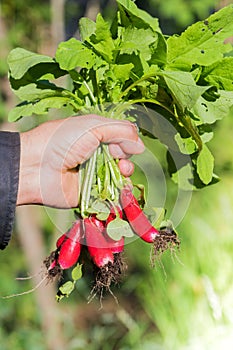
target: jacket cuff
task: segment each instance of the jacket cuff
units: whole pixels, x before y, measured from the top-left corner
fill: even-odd
[[[18,189],[19,174],[20,152],[20,136],[18,132],[9,132],[1,131],[0,134],[0,249],[5,249],[9,242],[11,238],[15,216],[15,212]]]

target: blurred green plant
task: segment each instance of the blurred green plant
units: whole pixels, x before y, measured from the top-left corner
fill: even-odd
[[[33,293],[20,298],[1,299],[0,304],[0,338],[1,350],[9,350],[11,349],[18,350],[24,349],[47,350],[43,345],[43,339],[41,339],[41,333],[39,315],[36,311],[36,306]],[[12,241],[11,253],[4,251],[0,253],[1,280],[0,297],[11,295],[13,291],[22,292],[31,288],[28,281],[23,282],[16,279],[27,275],[27,266],[24,257],[16,239]]]
[[[41,38],[41,32],[45,27],[46,23],[49,23],[50,17],[50,3],[45,0],[36,1],[30,0],[26,2],[21,0],[1,0],[1,10],[4,21],[7,28],[7,39],[13,47],[17,46],[19,43],[23,43],[29,48],[33,49],[37,49],[38,44]]]
[[[193,194],[191,204],[183,221],[178,228],[181,240],[181,252],[173,256],[174,264],[171,264],[171,256],[166,255],[155,270],[147,269],[141,276],[141,280],[138,284],[136,292],[141,304],[154,324],[160,332],[154,338],[156,343],[160,343],[163,349],[191,349],[196,350],[229,348],[233,337],[232,326],[233,320],[231,316],[233,304],[233,295],[232,280],[233,276],[232,265],[233,238],[232,233],[232,218],[233,196],[232,184],[233,154],[232,148],[220,147],[223,134],[226,144],[230,141],[233,125],[232,116],[216,127],[216,138],[211,145],[212,150],[218,154],[217,166],[221,174],[222,181],[213,187]],[[130,247],[136,264],[145,264],[147,254],[136,254],[139,247],[135,244]]]

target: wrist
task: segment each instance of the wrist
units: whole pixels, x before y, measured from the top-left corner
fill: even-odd
[[[41,152],[40,145],[34,144],[33,131],[29,131],[20,134],[20,158],[19,179],[18,192],[16,205],[33,204],[41,204],[40,187],[40,174]]]

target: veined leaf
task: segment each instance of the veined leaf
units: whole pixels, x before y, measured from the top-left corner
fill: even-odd
[[[28,69],[25,73],[20,79],[15,79],[11,74],[9,78],[12,89],[16,91],[20,88],[33,83],[43,85],[47,84],[47,88],[55,89],[53,88],[56,86],[48,81],[50,80],[54,80],[58,78],[67,74],[68,74],[68,72],[64,70],[60,69],[58,63],[54,62],[47,63],[45,62],[43,63],[38,63],[32,67]],[[50,87],[53,85],[54,87]]]
[[[195,104],[198,99],[209,87],[200,86],[196,85],[196,84],[191,73],[187,72],[177,71],[164,71],[163,74],[165,81],[173,96],[177,102],[180,108],[184,111],[186,108],[191,109]]]
[[[213,175],[214,162],[214,158],[210,151],[206,145],[203,145],[203,147],[197,159],[197,172],[202,182],[206,185],[210,183],[212,179]]]
[[[36,100],[51,96],[55,96],[59,93],[65,89],[59,88],[53,84],[47,83],[49,84],[45,84],[43,88],[37,84],[33,83],[32,83],[25,86],[20,87],[18,90],[14,90],[15,95],[19,98],[19,99],[28,101],[32,100]]]
[[[157,33],[158,35],[158,39],[155,48],[153,44],[152,51],[152,55],[150,63],[153,64],[155,64],[159,66],[163,66],[166,64],[167,60],[167,44],[165,39],[162,33]]]
[[[11,76],[15,79],[19,79],[22,78],[25,73],[32,67],[43,62],[50,63],[54,63],[54,61],[51,57],[31,52],[22,48],[15,48],[9,53],[7,61],[8,63]]]
[[[125,54],[139,53],[146,60],[150,60],[152,55],[152,50],[150,46],[152,44],[153,44],[157,43],[158,37],[157,33],[153,32],[150,28],[144,29],[143,28],[139,29],[131,26],[129,26],[122,31],[122,37],[121,42],[119,46],[120,52],[121,54],[127,53]]]
[[[212,65],[205,67],[202,74],[202,78],[211,85],[215,85],[218,89],[222,90],[226,90],[233,91],[233,57],[226,57]]]
[[[70,98],[66,97],[57,97],[54,96],[50,97],[44,98],[36,102],[25,102],[21,104],[18,105],[9,112],[8,118],[9,122],[13,122],[16,121],[22,117],[30,116],[33,114],[35,114],[39,115],[46,114],[50,108],[54,108],[59,109],[67,105],[70,105],[71,101]]]
[[[182,138],[180,134],[178,132],[175,136],[175,139],[180,150],[183,154],[190,154],[194,153],[197,149],[197,146],[195,142],[191,137],[187,138]]]
[[[206,143],[210,141],[213,137],[214,133],[212,132],[205,132],[204,134],[200,135],[201,138],[203,143]]]
[[[153,17],[148,13],[138,8],[135,3],[129,0],[117,0],[117,1],[120,11],[122,17],[121,19],[123,23],[120,23],[126,26],[128,26],[126,24],[130,25],[132,24],[137,28],[146,28],[150,27],[153,31],[157,32],[156,31],[160,32],[159,24],[158,23],[158,19]]]
[[[119,240],[123,237],[133,237],[134,235],[133,231],[128,222],[122,219],[118,218],[117,218],[109,222],[109,223],[107,227],[107,234],[113,239],[117,241]]]
[[[90,19],[85,17],[84,17],[80,19],[79,23],[79,27],[81,39],[83,41],[87,40],[91,35],[95,33],[96,27],[96,23]]]
[[[60,286],[56,296],[56,300],[59,302],[61,300],[65,297],[69,297],[69,296],[73,291],[75,287],[75,283],[72,281],[68,281],[66,282],[62,285]]]
[[[193,189],[193,181],[194,183],[193,174],[193,170],[191,166],[191,162],[186,163],[186,164],[170,174],[171,177],[174,182],[178,185],[180,189],[187,191],[189,191]]]
[[[68,41],[60,43],[56,52],[56,60],[59,64],[62,69],[70,71],[71,70],[76,68],[77,67],[86,68],[90,68],[94,65],[95,61],[95,55],[86,45],[79,41],[74,38],[72,38],[68,40]]]
[[[230,5],[225,7],[212,15],[206,20],[195,23],[179,36],[175,35],[170,37],[167,41],[168,49],[168,53],[167,57],[168,61],[168,67],[178,67],[181,69],[190,70],[193,64],[197,64],[207,66],[223,58],[223,54],[232,50],[232,46],[229,44],[224,44],[224,40],[232,35],[233,29],[233,5]]]
[[[72,279],[75,281],[79,280],[82,276],[82,264],[80,264],[78,263],[73,269],[71,275],[72,275]]]
[[[131,63],[128,64],[118,65],[119,64],[113,65],[112,69],[114,74],[117,79],[118,80],[122,83],[126,82],[129,78],[130,77],[130,73],[132,69],[135,66]]]
[[[113,40],[109,25],[103,18],[100,13],[99,15],[98,13],[96,20],[96,29],[94,34],[90,37],[88,41],[94,48],[107,62],[111,62],[113,58],[113,53],[115,49],[114,40]]]
[[[99,220],[104,221],[107,219],[110,213],[110,209],[107,203],[104,201],[96,199],[92,204],[87,210],[87,212],[92,214],[96,214],[96,216]],[[98,175],[99,177],[99,173],[98,171]]]
[[[229,115],[230,111],[230,109],[233,105],[233,91],[229,91],[219,90],[220,97],[215,101],[210,102],[205,99],[201,96],[199,98],[196,102],[192,109],[194,113],[201,121],[201,123],[209,123],[209,124],[213,123],[217,120],[219,120]]]

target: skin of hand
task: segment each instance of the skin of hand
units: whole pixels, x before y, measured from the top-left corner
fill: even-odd
[[[121,172],[124,176],[129,177],[134,171],[133,163],[126,158],[133,154],[141,154],[144,150],[144,144],[138,136],[136,127],[131,123],[127,121],[110,119],[95,115],[86,115],[84,116],[76,116],[60,120],[55,120],[47,122],[29,131],[20,134],[21,148],[19,178],[19,184],[17,200],[17,205],[32,204],[39,204],[57,208],[75,208],[78,204],[78,184],[79,180],[77,166],[88,160],[101,142],[109,145],[109,149],[113,157],[120,159],[118,164]]]

